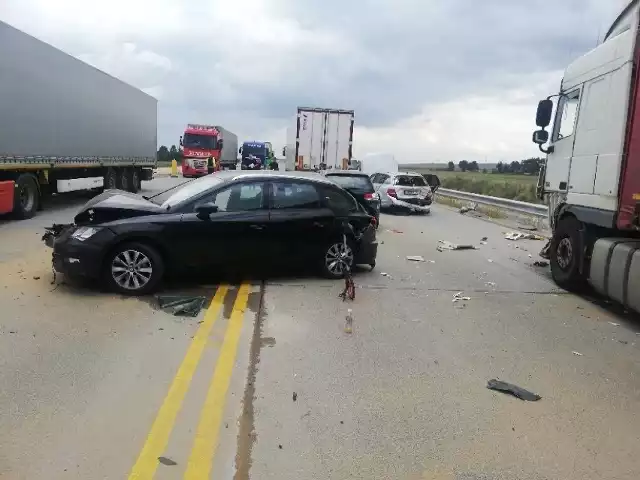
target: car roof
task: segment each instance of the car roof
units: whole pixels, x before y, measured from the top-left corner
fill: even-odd
[[[225,170],[223,171],[219,171],[213,174],[225,182],[230,182],[240,180],[246,178],[255,178],[269,180],[274,180],[278,179],[291,180],[293,179],[309,181],[331,185],[336,185],[316,172],[294,171],[258,170],[239,171],[229,170]]]
[[[329,171],[325,171],[325,176],[360,176],[364,177],[369,178],[370,175],[366,173],[356,170],[331,170]]]
[[[422,177],[422,174],[415,172],[375,172],[369,175],[378,174],[383,174],[388,175],[393,177],[406,175],[413,176],[417,176]]]

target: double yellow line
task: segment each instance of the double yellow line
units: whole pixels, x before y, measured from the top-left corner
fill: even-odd
[[[226,330],[223,342],[202,411],[184,478],[185,480],[208,479],[213,465],[224,408],[242,327],[244,313],[247,306],[250,290],[250,284],[242,284],[239,289]],[[129,475],[129,480],[152,480],[158,465],[158,457],[162,456],[166,447],[176,419],[212,330],[222,310],[229,287],[225,285],[220,285],[192,342],[176,374],[148,435],[141,452]]]

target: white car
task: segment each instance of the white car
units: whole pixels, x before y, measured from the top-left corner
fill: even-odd
[[[397,172],[393,173],[375,173],[370,176],[375,189],[379,196],[381,204],[381,209],[390,209],[410,211],[426,214],[430,212],[430,206],[433,201],[433,193],[431,188],[423,176],[417,173],[404,173]]]

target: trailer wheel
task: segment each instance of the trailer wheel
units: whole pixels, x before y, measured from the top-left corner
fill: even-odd
[[[128,190],[132,193],[138,193],[141,188],[141,178],[139,170],[137,168],[133,168],[126,173],[129,175],[129,179],[130,190]]]
[[[18,219],[25,219],[32,218],[36,213],[38,209],[40,198],[37,181],[33,175],[29,174],[21,174],[15,182],[15,187],[13,214]]]
[[[550,250],[550,259],[552,276],[555,282],[561,287],[570,291],[576,291],[580,290],[585,286],[586,280],[582,272],[581,264],[583,256],[584,244],[582,231],[584,225],[574,217],[570,216],[562,219],[558,223],[551,241]]]
[[[130,191],[130,186],[131,182],[130,175],[127,169],[123,168],[117,169],[117,188],[124,191]]]
[[[104,175],[103,186],[104,190],[114,189],[118,189],[118,180],[116,172],[113,168],[107,168],[107,169]]]

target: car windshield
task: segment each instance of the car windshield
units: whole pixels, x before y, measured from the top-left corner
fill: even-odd
[[[422,176],[414,175],[404,175],[400,176],[396,176],[394,184],[400,186],[405,186],[422,187],[427,185],[426,181]]]
[[[185,133],[182,140],[183,146],[187,148],[212,149],[216,148],[216,136],[187,133]]]
[[[186,182],[178,186],[163,192],[155,196],[150,198],[150,201],[168,209],[171,207],[181,203],[188,199],[193,197],[219,184],[223,183],[223,180],[214,175],[208,175],[195,180]]]
[[[373,192],[374,190],[373,186],[369,177],[362,175],[349,175],[335,174],[333,175],[327,175],[328,178],[342,187],[352,189],[359,190],[367,192]]]

